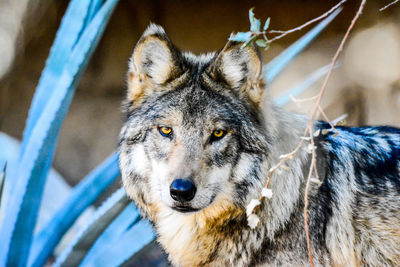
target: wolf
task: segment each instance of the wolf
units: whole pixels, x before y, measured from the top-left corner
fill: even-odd
[[[303,213],[305,188],[311,157],[306,147],[302,147],[295,157],[287,162],[285,170],[273,174],[269,187],[273,193],[272,199],[264,199],[255,212],[260,219],[258,226],[253,229],[247,223],[246,207],[252,199],[258,199],[267,179],[269,169],[279,161],[281,155],[291,152],[297,146],[309,120],[306,116],[289,113],[275,106],[267,92],[260,55],[254,46],[242,47],[241,43],[229,41],[219,53],[210,53],[197,56],[177,49],[160,26],[151,24],[135,46],[129,65],[127,98],[124,105],[127,118],[120,135],[120,168],[126,193],[135,203],[144,217],[150,220],[158,237],[158,241],[165,250],[173,266],[304,266],[309,264]],[[315,266],[400,266],[400,129],[389,127],[351,127],[337,126],[333,132],[328,122],[316,121],[313,131],[325,132],[315,137],[317,160],[316,166],[321,184],[313,183],[309,191],[308,220],[312,258]]]

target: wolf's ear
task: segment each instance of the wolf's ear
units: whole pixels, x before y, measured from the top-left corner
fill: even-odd
[[[212,78],[216,81],[225,83],[238,97],[247,99],[258,106],[260,104],[264,90],[265,84],[262,75],[262,60],[258,50],[253,44],[242,48],[243,43],[229,41],[215,59],[208,69]]]
[[[173,45],[168,38],[163,28],[152,23],[146,30],[136,45],[129,64],[128,83],[128,99],[134,102],[141,102],[139,100],[150,94],[156,90],[162,90],[162,85],[179,76],[182,72],[181,59],[180,61],[181,54]]]

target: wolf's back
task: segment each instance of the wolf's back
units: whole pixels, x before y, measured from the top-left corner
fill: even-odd
[[[319,123],[320,135],[316,138],[318,155],[323,158],[325,162],[320,161],[319,169],[322,176],[323,184],[319,189],[320,197],[326,203],[319,203],[324,206],[324,218],[330,217],[325,235],[327,244],[332,236],[338,236],[344,240],[353,238],[355,254],[359,262],[369,266],[377,266],[384,261],[395,266],[400,264],[400,133],[400,129],[386,126],[374,127],[337,127],[336,131],[325,132],[331,127],[325,123]]]

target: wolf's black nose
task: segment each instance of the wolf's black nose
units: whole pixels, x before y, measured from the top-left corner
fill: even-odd
[[[196,187],[194,183],[190,180],[186,179],[177,179],[175,180],[174,180],[170,187],[170,194],[173,199],[177,201],[183,202],[187,202],[193,199],[195,195],[196,191]]]

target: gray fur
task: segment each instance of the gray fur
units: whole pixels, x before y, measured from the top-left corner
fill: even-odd
[[[177,266],[207,265],[216,266],[300,266],[309,265],[303,218],[305,178],[310,164],[310,156],[304,148],[287,165],[290,170],[274,173],[270,186],[274,194],[272,198],[264,201],[256,212],[261,222],[254,230],[248,227],[245,209],[250,200],[258,197],[266,181],[267,171],[279,161],[279,156],[290,152],[296,147],[308,121],[306,117],[288,113],[274,106],[264,94],[264,83],[257,67],[261,61],[254,47],[238,50],[241,44],[229,43],[220,53],[198,56],[188,53],[181,53],[174,47],[160,26],[151,25],[133,52],[144,51],[135,58],[152,57],[152,50],[171,55],[168,69],[173,71],[160,76],[168,79],[162,81],[133,58],[130,71],[132,78],[128,90],[139,90],[139,94],[128,94],[126,104],[127,120],[121,132],[120,161],[123,182],[127,192],[145,216],[153,223],[160,243],[169,255],[170,262]],[[309,222],[312,254],[316,266],[399,266],[400,260],[400,129],[386,127],[372,127],[356,128],[338,127],[338,135],[330,133],[316,137],[318,158],[317,165],[322,185],[312,184],[309,199]],[[177,203],[169,195],[169,186],[176,178],[191,178],[197,186],[196,196],[188,203]],[[136,78],[145,74],[158,81],[143,87]],[[213,130],[224,129],[227,135],[216,141],[212,141]],[[168,137],[160,135],[159,126],[170,126],[174,133]],[[185,213],[173,209],[178,204],[196,211]],[[329,124],[317,122],[314,129],[329,129]],[[146,38],[152,38],[149,47],[139,47],[147,42]],[[157,58],[152,58],[152,68],[157,68]],[[229,75],[226,69],[227,57],[229,62]]]

